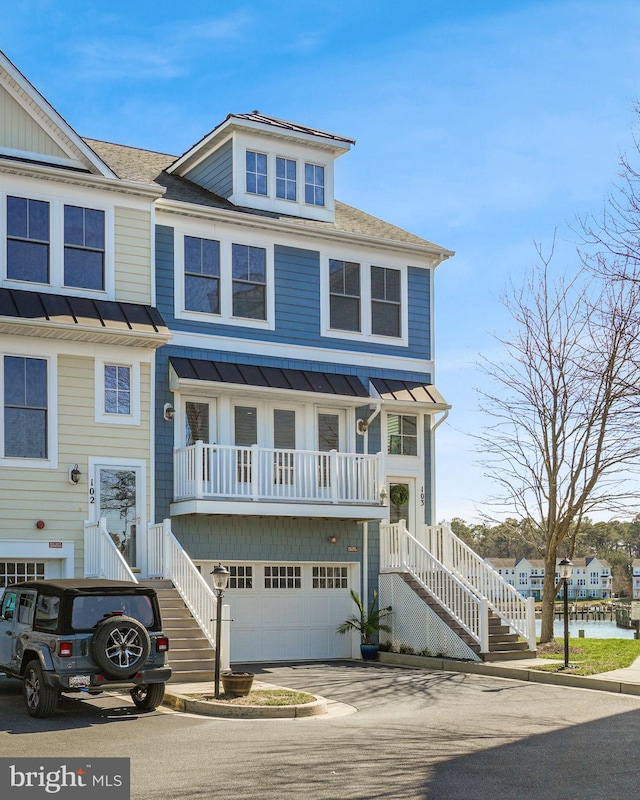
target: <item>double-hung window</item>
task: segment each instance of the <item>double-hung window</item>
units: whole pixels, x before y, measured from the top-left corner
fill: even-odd
[[[94,290],[105,290],[105,212],[101,210],[65,205],[64,210],[64,286]]]
[[[361,295],[360,264],[353,262],[329,259],[330,301],[330,327],[335,330],[356,331],[361,331]]]
[[[50,282],[50,218],[48,202],[19,197],[7,196],[7,279],[46,284]]]
[[[5,355],[3,360],[4,376],[4,458],[48,459],[48,397],[47,364],[46,359]]]
[[[401,275],[400,270],[375,266],[371,266],[371,332],[375,335],[401,337]]]
[[[110,365],[105,365],[104,370],[104,408],[105,414],[120,415],[130,415],[132,407],[131,400],[131,368],[128,366]]]
[[[276,157],[276,197],[284,200],[296,201],[297,197],[296,168],[296,161],[282,157]]]
[[[220,314],[220,245],[218,241],[188,236],[184,236],[185,309],[216,314]]]
[[[418,433],[417,418],[415,415],[393,414],[389,413],[387,416],[387,451],[390,455],[413,456],[418,456]]]
[[[305,183],[305,203],[310,205],[321,206],[325,206],[325,170],[324,166],[314,164],[306,162],[304,167]]]
[[[267,155],[262,153],[246,150],[246,189],[247,193],[267,196],[268,192],[267,159]]]
[[[265,248],[236,244],[232,244],[232,272],[233,316],[250,319],[266,320],[266,295],[267,283],[266,252]]]

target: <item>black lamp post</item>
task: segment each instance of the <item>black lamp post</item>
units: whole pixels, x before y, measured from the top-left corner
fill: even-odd
[[[573,569],[573,563],[566,557],[559,562],[559,575],[561,580],[563,580],[564,606],[564,670],[569,669],[569,622],[568,599],[568,591],[569,581],[572,575]]]
[[[217,601],[216,616],[216,637],[215,658],[214,695],[216,699],[220,698],[219,684],[220,684],[221,631],[222,615],[222,598],[227,587],[229,576],[229,571],[220,564],[211,572],[214,590],[216,594]]]

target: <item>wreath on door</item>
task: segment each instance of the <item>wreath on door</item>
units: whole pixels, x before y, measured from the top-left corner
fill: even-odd
[[[409,491],[406,485],[402,484],[396,484],[390,488],[390,497],[391,501],[396,507],[400,507],[406,504],[409,499]]]

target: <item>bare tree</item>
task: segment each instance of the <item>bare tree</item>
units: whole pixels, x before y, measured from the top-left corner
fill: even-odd
[[[527,520],[529,538],[545,562],[541,642],[553,640],[553,605],[560,587],[555,580],[557,555],[572,555],[582,519],[596,510],[620,510],[631,498],[627,478],[640,456],[640,438],[637,434],[639,373],[638,349],[640,285],[632,282],[603,280],[581,267],[573,277],[552,277],[551,260],[539,251],[540,263],[519,287],[514,287],[502,298],[515,326],[509,337],[496,337],[505,349],[505,361],[483,361],[482,366],[493,388],[481,393],[481,406],[493,422],[479,435],[487,473],[500,487],[496,501],[503,510]]]

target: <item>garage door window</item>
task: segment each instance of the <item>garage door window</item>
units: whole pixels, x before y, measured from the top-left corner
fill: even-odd
[[[0,561],[0,589],[9,585],[27,580],[44,579],[44,562],[16,562]]]
[[[318,566],[314,566],[312,572],[312,589],[348,589],[348,584],[347,567]]]
[[[264,573],[265,589],[301,589],[301,568],[298,566],[265,566]]]
[[[229,570],[230,574],[229,579],[229,589],[253,589],[253,581],[252,566],[229,566]]]

